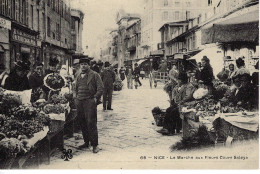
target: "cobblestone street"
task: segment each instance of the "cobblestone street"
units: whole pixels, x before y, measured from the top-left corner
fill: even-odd
[[[99,145],[102,150],[97,154],[92,154],[91,149],[85,150],[80,150],[76,148],[83,143],[83,141],[81,132],[77,133],[74,133],[74,137],[69,139],[65,140],[65,149],[71,148],[73,151],[74,158],[70,161],[75,161],[82,158],[87,161],[95,162],[109,159],[110,162],[117,160],[129,161],[139,159],[143,156],[149,155],[152,152],[162,155],[162,153],[169,153],[170,151],[169,147],[180,139],[180,135],[172,136],[163,136],[155,131],[161,129],[155,125],[151,111],[155,106],[159,106],[161,108],[167,108],[169,105],[167,94],[163,90],[163,84],[159,84],[157,88],[150,89],[148,79],[142,81],[143,85],[137,89],[127,89],[125,83],[123,91],[114,91],[113,96],[113,101],[112,105],[113,111],[103,111],[102,104],[98,106],[98,121],[99,141]],[[56,166],[55,162],[61,162],[60,157],[61,153],[58,153],[51,158],[51,164]],[[76,141],[75,137],[82,137]],[[52,166],[45,166],[48,167]]]
[[[73,158],[68,161],[64,161],[61,157],[62,153],[59,151],[52,155],[50,165],[41,165],[40,169],[70,169],[74,168],[81,169],[124,169],[147,168],[145,169],[187,168],[187,163],[190,168],[200,168],[195,157],[203,157],[203,161],[218,168],[223,164],[212,161],[207,161],[206,156],[209,158],[215,156],[230,156],[230,154],[245,157],[249,156],[254,157],[259,156],[255,151],[258,147],[258,141],[243,142],[232,146],[232,148],[222,146],[197,149],[190,151],[177,151],[171,152],[170,146],[181,140],[181,134],[172,136],[163,136],[155,131],[161,129],[155,125],[151,110],[156,106],[163,108],[167,108],[169,104],[167,95],[163,90],[163,84],[161,84],[155,89],[149,89],[149,80],[142,80],[143,86],[138,89],[129,90],[125,88],[120,92],[115,91],[113,95],[113,103],[112,105],[113,111],[103,111],[102,105],[98,105],[98,119],[99,145],[102,149],[98,154],[93,154],[91,149],[80,150],[77,147],[83,143],[81,132],[75,133],[73,138],[65,139],[64,144],[65,149],[72,149]],[[242,168],[245,163],[241,160],[237,160],[236,164]],[[249,158],[248,161],[255,163],[254,158]]]

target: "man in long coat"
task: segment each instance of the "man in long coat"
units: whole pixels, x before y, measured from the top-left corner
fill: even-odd
[[[75,89],[76,97],[76,103],[78,120],[80,124],[84,140],[84,144],[79,147],[82,148],[88,148],[90,142],[93,147],[93,153],[97,153],[100,149],[98,147],[98,141],[97,118],[97,102],[100,98],[102,96],[103,90],[103,84],[99,74],[90,69],[90,60],[88,59],[80,59],[80,63],[81,73],[77,76],[76,81]]]
[[[101,78],[103,82],[104,86],[103,101],[103,110],[114,110],[111,108],[112,102],[112,95],[114,86],[113,84],[115,81],[116,74],[115,73],[110,67],[110,63],[109,62],[105,62],[105,67],[101,74]]]

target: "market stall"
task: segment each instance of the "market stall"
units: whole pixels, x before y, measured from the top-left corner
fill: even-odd
[[[39,166],[39,164],[43,162],[48,164],[50,161],[50,155],[58,148],[63,151],[63,144],[64,126],[66,119],[66,117],[70,112],[69,96],[73,94],[59,92],[68,90],[62,89],[66,87],[66,82],[64,78],[55,74],[47,75],[44,81],[45,85],[50,89],[47,100],[43,99],[39,99],[35,102],[31,104],[31,90],[25,91],[9,91],[1,88],[0,91],[0,162],[0,168],[7,169],[12,168],[25,168],[30,167],[34,168]]]
[[[233,95],[238,93],[234,87],[235,86],[229,86],[217,79],[213,81],[214,92],[210,94],[208,90],[199,85],[199,87],[193,94],[193,100],[178,105],[182,122],[182,141],[176,144],[173,149],[187,149],[205,146],[212,146],[220,144],[224,145],[232,142],[251,139],[258,139],[259,121],[259,116],[258,109],[253,107],[252,101],[244,102],[234,102],[234,97]],[[157,126],[163,126],[164,124],[165,110],[156,107],[152,111],[155,121]],[[170,91],[171,89],[166,90]]]

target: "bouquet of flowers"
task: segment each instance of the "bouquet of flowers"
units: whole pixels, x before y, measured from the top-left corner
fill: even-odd
[[[46,75],[44,79],[44,85],[49,88],[49,89],[53,91],[57,91],[64,87],[65,87],[66,83],[66,82],[65,78],[60,75],[56,73],[52,73],[47,75]]]

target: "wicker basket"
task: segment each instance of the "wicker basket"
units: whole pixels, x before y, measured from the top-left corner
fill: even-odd
[[[160,112],[162,113],[158,114],[153,113],[153,115],[155,122],[158,127],[162,127],[163,125],[166,113],[167,112]]]
[[[51,122],[49,128],[49,133],[52,133],[57,132],[64,128],[65,121],[57,120],[51,120]]]

